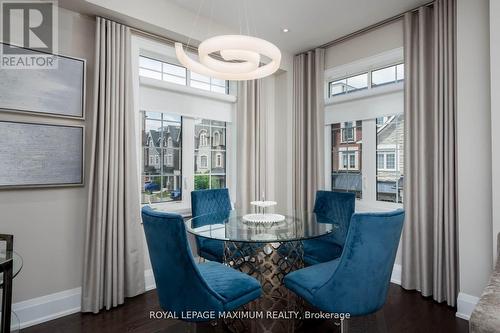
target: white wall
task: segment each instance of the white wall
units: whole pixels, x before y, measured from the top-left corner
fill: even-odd
[[[491,140],[492,148],[492,202],[496,203],[500,202],[500,131],[497,130],[500,128],[500,41],[500,1],[496,0],[490,0],[490,67],[491,73],[490,77],[491,81],[491,122],[492,136]],[[500,232],[500,205],[493,205],[492,217],[493,219],[493,249],[494,263],[497,259],[497,236]]]
[[[459,241],[460,292],[468,295],[479,296],[486,284],[492,267],[492,237],[491,160],[490,92],[489,39],[489,17],[488,0],[471,1],[467,0],[458,0],[457,7],[457,78],[458,176],[458,205]]]
[[[354,38],[333,46],[327,49],[325,55],[325,68],[327,69],[354,62],[360,59],[368,58],[387,51],[399,48],[403,46],[403,25],[401,19],[380,28],[366,33]]]
[[[85,187],[41,189],[6,190],[0,191],[0,208],[1,214],[0,229],[2,233],[14,234],[14,249],[23,257],[24,263],[22,271],[14,280],[13,302],[16,302],[56,292],[81,286],[84,237],[88,187],[86,182]],[[25,116],[25,115],[0,112],[0,120],[16,120],[32,122],[48,122],[62,124],[86,124],[86,167],[85,178],[88,182],[88,167],[91,132],[92,87],[93,81],[94,39],[95,23],[94,19],[60,8],[59,13],[59,54],[87,59],[87,105],[85,122],[74,120],[62,120],[57,118]]]

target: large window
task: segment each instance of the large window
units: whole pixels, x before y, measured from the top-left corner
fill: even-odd
[[[194,152],[195,166],[195,171],[194,186],[195,190],[204,189],[214,189],[226,187],[226,123],[224,122],[202,119],[195,126],[195,148]]]
[[[403,203],[404,167],[404,117],[402,113],[394,116],[378,118],[376,122],[377,167],[377,200],[399,203]]]
[[[163,113],[147,112],[142,112],[142,168],[141,173],[143,182],[141,199],[142,203],[154,203],[172,201],[177,201],[182,199],[182,173],[181,169],[182,139],[181,131],[182,127],[182,118],[178,116],[174,116]]]
[[[362,173],[361,169],[362,163],[362,121],[349,121],[351,122],[336,123],[331,126],[332,148],[332,190],[337,191],[343,191],[354,192],[358,198],[362,198]]]
[[[144,56],[139,56],[139,75],[145,77],[169,82],[181,85],[188,86],[198,89],[224,94],[229,94],[229,82],[227,81],[208,77],[192,72],[181,66],[161,61]]]

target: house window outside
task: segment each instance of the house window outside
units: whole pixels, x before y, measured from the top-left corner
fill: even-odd
[[[332,169],[331,178],[333,191],[350,192],[355,193],[357,198],[362,198],[362,121],[353,121],[351,122],[331,124],[332,146]]]
[[[168,167],[172,167],[173,165],[173,156],[170,152],[167,156],[166,164]]]
[[[199,139],[199,146],[204,147],[208,146],[207,133],[205,130],[201,130],[200,132]]]
[[[225,162],[226,156],[226,122],[203,119],[198,122],[195,126],[195,175],[194,190],[205,189],[214,189],[226,187],[226,166]]]
[[[204,155],[200,156],[200,171],[203,170],[209,169],[208,168],[208,157]]]
[[[181,130],[182,128],[182,118],[178,116],[174,116],[163,113],[150,112],[142,111],[142,138],[143,162],[141,168],[141,177],[142,181],[141,192],[141,202],[145,204],[173,201],[177,201],[182,199],[182,177],[181,162],[182,140]],[[168,142],[165,148],[164,142]]]
[[[213,135],[213,145],[215,146],[219,146],[220,144],[220,135],[219,131],[215,131]]]
[[[342,142],[350,142],[355,140],[355,129],[353,123],[354,122],[345,122],[341,124],[342,130]]]
[[[400,114],[392,116],[377,119],[376,126],[377,162],[377,200],[398,203],[403,203],[404,173],[404,114]]]

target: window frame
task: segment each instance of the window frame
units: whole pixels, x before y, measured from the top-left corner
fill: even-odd
[[[172,140],[171,135],[166,139],[163,130],[160,131],[160,135],[158,139],[158,144],[156,147],[151,138],[150,131],[144,131],[143,124],[146,125],[145,111],[139,112],[141,121],[140,132],[138,136],[140,155],[138,172],[140,176],[140,180],[141,204],[160,204],[175,201],[173,200],[164,200],[153,202],[142,202],[146,176],[151,182],[151,179],[160,178],[160,193],[163,193],[163,187],[164,181],[169,184],[172,177],[180,177],[178,187],[171,190],[171,192],[179,190],[181,194],[181,201],[184,194],[184,190],[182,184],[183,171],[181,161],[182,163],[183,146],[181,137],[180,145],[177,147],[172,146],[168,148],[165,143]],[[180,129],[180,134],[182,135],[183,116],[178,116],[179,120],[171,120],[163,118],[155,118],[148,120],[156,124],[162,128],[176,124]],[[164,168],[174,167],[174,154],[177,150],[179,154],[179,170],[174,170],[173,173],[168,173]],[[155,165],[155,169],[159,164],[159,170],[157,174],[150,174],[146,173],[145,158],[148,153],[147,166]],[[147,135],[147,142],[143,141],[143,135]],[[177,182],[174,179],[174,184]],[[161,196],[163,200],[163,194]]]
[[[335,66],[326,69],[324,75],[324,89],[325,107],[332,104],[345,102],[357,99],[385,93],[390,93],[394,91],[402,90],[404,86],[404,80],[391,85],[379,86],[375,89],[371,87],[371,75],[368,75],[368,89],[357,90],[352,93],[346,93],[331,95],[330,83],[349,77],[353,77],[362,73],[366,73],[387,67],[396,66],[404,62],[404,47],[398,47],[393,49],[348,63]]]
[[[326,99],[329,100],[339,96],[343,96],[353,94],[386,86],[390,86],[396,84],[405,82],[405,76],[401,79],[398,80],[397,71],[397,67],[401,65],[404,66],[404,62],[398,61],[398,62],[387,65],[380,67],[374,67],[356,74],[351,74],[347,76],[343,76],[336,78],[328,78],[327,83],[327,94]],[[341,81],[346,80],[345,84],[348,85],[348,79],[362,75],[367,74],[367,86],[362,88],[358,88],[350,90],[346,90],[340,93],[332,94],[332,84]],[[394,81],[391,81],[384,83],[376,85],[373,84],[373,73],[385,69],[390,68],[394,66]],[[406,73],[405,71],[402,73]]]
[[[379,86],[375,89],[371,89],[371,75],[368,76],[370,81],[368,89],[350,94],[335,95],[334,99],[330,97],[330,83],[349,76],[354,76],[360,73],[397,65],[403,63],[404,56],[402,47],[350,63],[326,69],[324,84],[325,108],[325,188],[332,189],[332,143],[333,139],[331,125],[339,123],[361,121],[362,136],[360,140],[363,145],[360,155],[361,160],[362,188],[362,198],[357,200],[357,209],[364,210],[382,210],[399,208],[404,206],[400,203],[377,201],[377,143],[376,136],[377,130],[376,117],[389,117],[404,113],[404,81],[400,81],[394,84]],[[388,105],[393,106],[395,102],[399,103],[395,110],[392,106],[389,112],[387,108],[370,105],[370,100],[376,101],[383,95],[390,96],[391,100]],[[352,102],[364,103],[365,108],[354,109]],[[400,159],[404,157],[396,155],[395,163],[397,168]]]
[[[183,146],[182,155],[182,184],[183,192],[189,195],[183,195],[182,201],[174,201],[151,204],[155,209],[176,212],[186,216],[191,215],[191,199],[189,194],[194,188],[194,127],[196,120],[200,118],[226,122],[226,152],[224,161],[226,169],[226,186],[229,190],[231,197],[235,198],[236,175],[235,171],[236,159],[236,137],[233,133],[234,111],[237,101],[237,83],[232,81],[227,81],[229,94],[225,94],[202,90],[165,81],[157,80],[139,76],[139,56],[146,56],[161,61],[177,64],[174,48],[170,45],[134,34],[132,34],[131,47],[131,59],[134,102],[134,109],[136,116],[136,137],[140,138],[141,128],[140,117],[142,111],[162,112],[182,116],[183,120],[182,137]],[[168,97],[179,96],[184,107],[180,110],[168,107],[163,108],[164,102],[162,96]],[[138,164],[142,160],[141,141],[138,139],[136,148]],[[155,97],[155,103],[151,103],[150,98],[141,100],[140,95],[143,89],[149,96]],[[142,184],[140,170],[137,174],[139,184]],[[204,105],[208,105],[208,109],[203,109]],[[214,109],[215,105],[222,109]],[[190,95],[196,97],[191,99]],[[193,147],[190,151],[188,147]]]

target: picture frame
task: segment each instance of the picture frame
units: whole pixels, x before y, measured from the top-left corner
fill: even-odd
[[[73,187],[84,186],[85,156],[85,127],[81,125],[68,125],[0,120],[0,171],[0,189],[38,188],[61,187]]]
[[[0,111],[15,113],[19,113],[81,120],[85,120],[86,88],[86,60],[59,54],[51,54],[58,58],[58,69],[6,69],[0,68]],[[0,42],[0,46],[5,45],[27,51],[42,54],[47,54],[42,52],[23,47],[15,46],[6,43]]]

